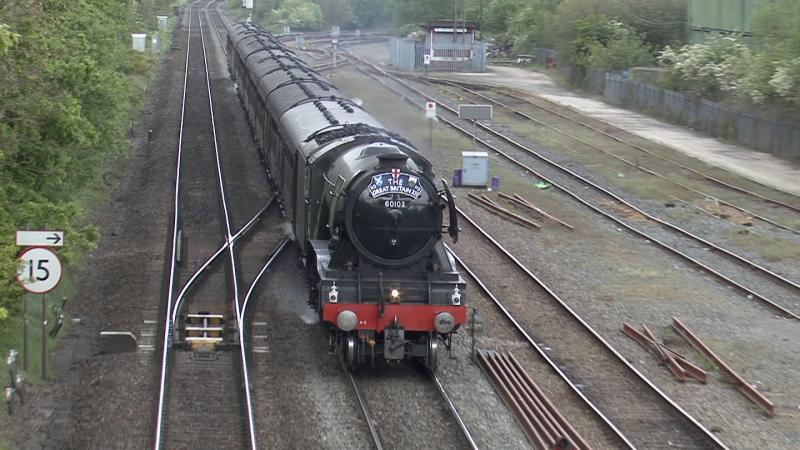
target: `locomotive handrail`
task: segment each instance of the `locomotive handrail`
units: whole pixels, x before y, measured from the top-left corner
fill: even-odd
[[[247,54],[243,60],[243,61],[246,65],[250,56],[257,53],[263,52],[267,52],[271,54],[272,56],[272,51],[275,50],[283,50],[279,47],[270,45],[266,45],[256,49]],[[255,42],[260,43],[264,44],[260,41]]]
[[[443,184],[446,196],[446,200],[448,205],[449,219],[448,233],[454,243],[457,243],[460,229],[458,226],[458,215],[453,195],[446,180],[443,177],[441,180]]]
[[[281,54],[270,51],[268,56],[261,59],[252,64],[261,64],[268,60],[272,60],[280,65],[276,68],[267,73],[270,73],[279,69],[285,70],[292,67],[296,67],[305,72],[313,71],[313,68],[300,58],[290,53]],[[294,66],[288,65],[279,60],[284,59],[297,64]]]
[[[322,173],[323,178],[325,182],[335,189],[336,189],[337,185],[329,179],[325,173]],[[330,195],[333,196],[335,195],[333,191],[329,191]]]

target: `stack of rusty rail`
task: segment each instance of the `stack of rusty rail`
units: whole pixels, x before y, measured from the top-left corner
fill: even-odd
[[[501,192],[497,192],[499,196],[517,206],[522,207],[540,216],[545,220],[558,224],[573,231],[574,228],[570,225],[562,220],[550,214],[538,207],[529,200],[515,193],[511,196]]]
[[[481,194],[467,193],[468,199],[492,213],[523,226],[535,229],[540,229],[541,225],[535,221],[518,214],[504,207],[494,200],[485,194]],[[523,208],[527,212],[535,214],[545,220],[562,226],[571,230],[575,229],[571,225],[536,206],[530,201],[515,193],[512,196],[501,192],[497,192],[499,197],[509,202],[514,206]]]
[[[488,350],[480,350],[477,355],[480,365],[506,404],[514,414],[531,444],[536,448],[545,449],[591,449],[586,442],[537,385],[511,352],[499,352]]]
[[[771,416],[775,416],[775,407],[773,403],[746,381],[720,358],[704,343],[689,328],[676,318],[673,317],[672,328],[681,336],[697,351],[713,362],[720,372],[725,374],[729,381],[736,386],[743,395],[762,408]]]
[[[531,228],[540,229],[541,225],[531,220],[521,216],[503,207],[484,194],[477,195],[472,193],[468,193],[468,198],[475,203],[480,206],[495,214],[519,224]]]
[[[655,356],[661,364],[666,365],[678,381],[684,382],[689,377],[695,378],[705,385],[708,381],[708,373],[688,361],[686,357],[657,340],[655,335],[644,325],[641,332],[628,323],[623,323],[623,332]],[[684,324],[676,318],[673,318],[672,328],[682,337],[699,353],[712,362],[727,379],[739,389],[742,394],[766,412],[770,416],[775,416],[775,407],[773,403],[746,381],[719,357]]]
[[[655,336],[647,326],[643,326],[641,332],[628,323],[623,323],[623,332],[634,340],[656,357],[662,365],[666,365],[678,381],[682,382],[686,381],[688,377],[694,378],[706,385],[708,381],[708,373],[689,361],[686,357],[662,343],[658,342]]]

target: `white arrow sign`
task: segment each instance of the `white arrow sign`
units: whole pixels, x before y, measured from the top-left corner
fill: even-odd
[[[62,267],[60,261],[54,252],[48,249],[35,247],[28,249],[21,254],[19,258],[20,265],[17,276],[17,280],[22,284],[23,288],[32,293],[43,294],[48,292],[55,288],[61,280],[62,272]]]
[[[39,247],[44,246],[54,246],[59,247],[63,246],[64,240],[64,231],[20,231],[22,230],[16,232],[16,246],[35,246]]]

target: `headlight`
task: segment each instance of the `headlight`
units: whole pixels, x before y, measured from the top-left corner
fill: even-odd
[[[398,289],[397,288],[393,288],[390,292],[390,302],[393,303],[399,303],[400,299],[400,293]]]
[[[337,326],[340,330],[345,331],[351,331],[356,328],[358,321],[357,317],[355,313],[349,310],[346,310],[339,313],[337,317]]]
[[[455,326],[455,319],[450,313],[446,312],[440,312],[435,318],[434,324],[436,331],[442,334],[446,334],[451,332]]]

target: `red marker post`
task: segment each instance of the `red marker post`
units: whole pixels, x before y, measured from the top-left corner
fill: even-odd
[[[436,111],[436,102],[428,100],[425,106],[426,117],[429,123],[429,146],[432,151],[433,149],[433,123],[436,119],[437,116]]]

